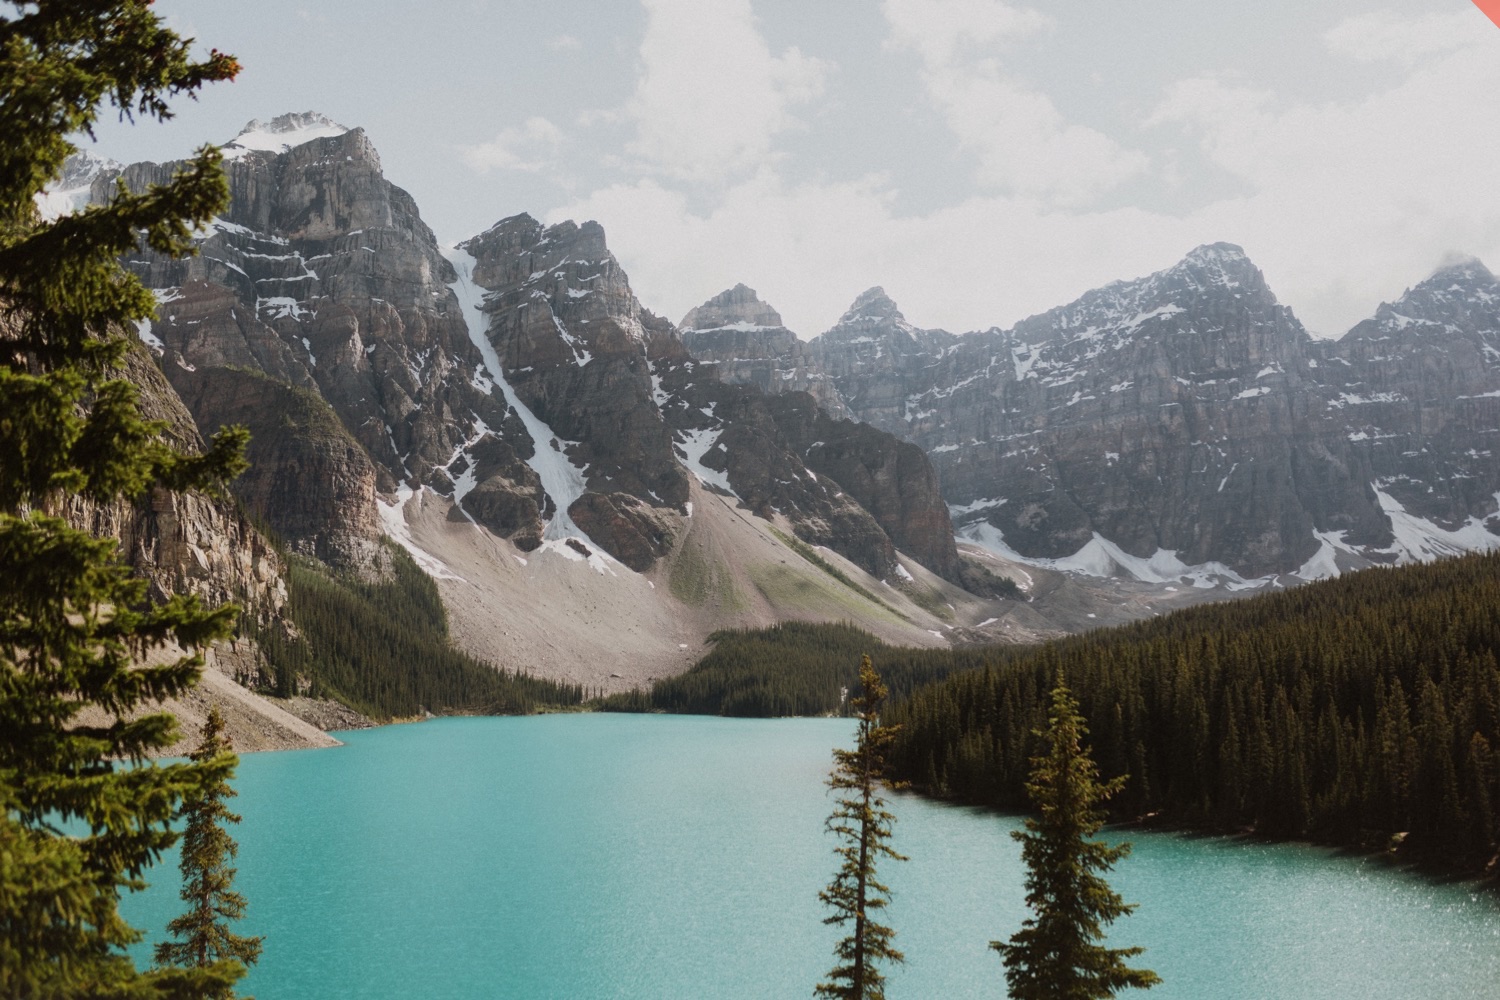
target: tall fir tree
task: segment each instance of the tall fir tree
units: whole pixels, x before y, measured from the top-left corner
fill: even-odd
[[[183,877],[182,900],[189,905],[187,911],[170,922],[167,931],[178,940],[157,943],[154,960],[160,965],[207,968],[224,959],[236,961],[247,967],[259,960],[263,938],[235,935],[228,925],[244,916],[245,899],[232,888],[237,869],[229,866],[239,847],[224,827],[241,821],[241,817],[228,809],[224,800],[238,795],[228,781],[238,761],[224,732],[224,719],[217,705],[212,706],[204,723],[199,744],[189,758],[199,764],[226,765],[232,770],[205,785],[185,803],[181,811],[186,823],[182,836],[180,868]],[[226,988],[215,1000],[232,1000],[233,990]]]
[[[825,826],[842,840],[835,852],[841,859],[840,870],[818,899],[835,910],[824,923],[853,929],[836,947],[837,964],[828,975],[828,981],[817,985],[814,995],[841,1000],[884,1000],[885,977],[878,969],[879,964],[904,961],[903,953],[893,947],[894,931],[874,918],[889,903],[889,888],[877,879],[877,859],[907,860],[888,845],[894,820],[879,792],[885,773],[885,752],[897,732],[879,723],[888,692],[868,655],[863,656],[859,674],[861,692],[851,702],[858,724],[855,750],[834,749],[835,767],[827,785],[839,795],[835,809]]]
[[[1104,926],[1133,911],[1102,877],[1129,853],[1129,843],[1112,847],[1092,838],[1104,824],[1099,804],[1124,787],[1124,776],[1102,784],[1095,763],[1081,741],[1087,731],[1075,700],[1060,675],[1052,693],[1048,728],[1040,733],[1045,753],[1032,759],[1032,774],[1026,790],[1040,814],[1011,835],[1022,843],[1022,857],[1028,869],[1026,901],[1033,914],[1008,942],[990,942],[1003,958],[1010,996],[1018,1000],[1102,1000],[1130,988],[1148,988],[1161,982],[1153,971],[1128,967],[1124,961],[1143,952],[1142,948],[1109,949],[1103,946]]]
[[[195,59],[191,41],[165,28],[147,0],[0,1],[0,515],[0,897],[0,995],[17,998],[206,996],[230,987],[244,970],[237,963],[140,973],[123,949],[141,936],[117,912],[120,893],[141,887],[143,871],[176,839],[168,825],[179,800],[225,775],[225,761],[152,766],[142,759],[175,738],[171,716],[139,710],[189,689],[198,679],[202,657],[192,652],[160,665],[136,668],[146,653],[170,643],[192,651],[229,633],[233,607],[207,608],[182,595],[152,606],[145,583],[120,562],[117,544],[74,529],[56,515],[73,504],[126,502],[148,491],[217,487],[243,467],[244,431],[224,431],[205,454],[180,453],[166,442],[163,424],[142,419],[134,386],[117,376],[135,323],[153,314],[154,297],[123,270],[116,258],[143,243],[164,254],[190,253],[191,234],[228,200],[217,152],[206,146],[170,183],[134,193],[120,187],[111,202],[46,222],[35,205],[105,106],[128,118],[170,118],[169,99],[235,75],[238,63],[218,51]],[[100,708],[111,721],[96,725],[78,718],[86,708]]]

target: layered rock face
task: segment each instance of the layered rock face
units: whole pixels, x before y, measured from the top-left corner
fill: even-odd
[[[753,385],[767,393],[808,392],[831,417],[849,419],[853,416],[817,358],[805,350],[803,342],[782,324],[781,316],[749,287],[739,284],[689,311],[680,322],[682,340],[696,359],[716,364],[724,382]]]
[[[339,562],[361,562],[378,553],[375,492],[425,484],[450,494],[457,478],[481,465],[470,449],[485,443],[486,429],[518,425],[502,399],[493,394],[450,286],[457,278],[408,194],[383,179],[378,155],[361,129],[346,130],[317,115],[296,115],[252,125],[225,149],[232,204],[204,233],[198,257],[174,262],[144,252],[127,265],[159,294],[158,316],[142,334],[156,347],[164,370],[206,430],[230,421],[246,423],[253,432],[252,469],[236,486],[237,492],[296,548]],[[476,504],[496,531],[528,538],[540,533],[536,484],[484,483]],[[169,177],[176,165],[135,164],[122,172],[132,189]],[[104,175],[94,182],[95,197],[105,196],[112,179]],[[496,494],[510,490],[512,503],[497,502]],[[513,456],[490,455],[506,468]]]
[[[1500,471],[1489,440],[1500,426],[1499,288],[1487,270],[1472,260],[1443,269],[1335,344],[1311,339],[1238,246],[1201,246],[1174,267],[1136,281],[1115,283],[1011,328],[955,335],[912,327],[879,288],[863,294],[833,329],[803,346],[859,418],[919,445],[931,458],[961,534],[1008,552],[1097,573],[1125,572],[1143,579],[1230,583],[1276,574],[1325,575],[1342,566],[1420,557],[1500,543],[1485,527],[1493,522]]]
[[[1444,266],[1393,303],[1382,304],[1372,318],[1357,325],[1335,345],[1318,344],[1314,376],[1319,381],[1330,420],[1343,436],[1354,475],[1382,493],[1381,510],[1394,514],[1392,499],[1409,513],[1449,527],[1464,526],[1474,517],[1491,525],[1500,484],[1500,464],[1495,439],[1500,432],[1500,282],[1479,260],[1463,259]]]
[[[158,489],[133,502],[95,503],[75,497],[61,513],[76,526],[97,536],[118,538],[124,560],[150,582],[152,600],[162,600],[174,594],[194,594],[211,606],[231,602],[241,605],[242,615],[265,623],[279,616],[287,596],[282,559],[264,537],[249,523],[232,500],[198,493],[177,494]],[[137,347],[127,357],[122,375],[139,388],[141,412],[147,419],[165,421],[171,443],[186,451],[200,451],[204,443],[189,413],[144,349]]]
[[[688,479],[673,455],[671,435],[655,406],[640,307],[597,222],[565,223],[546,228],[524,214],[504,221],[459,246],[474,258],[473,282],[488,292],[483,309],[489,318],[487,333],[510,387],[521,402],[563,442],[568,460],[585,471],[588,490],[600,493],[622,493],[661,507],[678,508],[686,501]]]
[[[526,215],[503,221],[459,248],[472,259],[473,282],[483,290],[484,335],[534,437],[543,438],[560,487],[546,492],[562,499],[571,524],[632,569],[644,569],[670,551],[687,509],[689,473],[763,517],[784,516],[802,540],[832,548],[878,576],[894,570],[895,544],[916,543],[912,556],[943,573],[951,573],[954,553],[950,524],[926,462],[888,435],[872,432],[839,470],[855,485],[810,471],[809,447],[823,436],[830,462],[856,425],[832,420],[810,402],[795,408],[755,387],[724,380],[724,365],[695,362],[673,325],[641,308],[597,224],[542,226]],[[696,312],[705,321],[779,321],[779,316],[743,287]],[[942,523],[935,540],[918,527],[935,514]],[[775,328],[761,325],[755,330],[775,336]],[[880,511],[864,502],[882,499]],[[568,528],[560,521],[549,533]]]

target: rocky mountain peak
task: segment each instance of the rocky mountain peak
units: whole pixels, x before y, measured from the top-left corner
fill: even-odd
[[[839,321],[839,325],[860,323],[893,321],[899,323],[904,323],[905,319],[898,309],[896,304],[886,293],[883,287],[875,286],[860,294]]]
[[[90,150],[81,150],[67,158],[59,184],[62,187],[74,187],[90,183],[94,177],[109,173],[118,173],[124,166],[117,161],[100,155]]]
[[[91,202],[93,185],[109,181],[118,176],[123,168],[122,164],[99,155],[90,150],[82,150],[69,156],[65,161],[62,174],[55,183],[37,197],[36,204],[42,218],[49,221],[79,210]]]
[[[1235,289],[1247,288],[1254,291],[1269,291],[1260,272],[1241,247],[1231,243],[1220,242],[1199,246],[1191,251],[1175,266],[1150,277],[1166,279],[1166,283],[1184,281],[1205,290],[1218,288]]]
[[[1495,276],[1479,258],[1467,254],[1453,253],[1448,255],[1428,279],[1427,283],[1445,280],[1495,282]]]
[[[734,327],[746,329],[759,328],[779,328],[783,326],[782,319],[777,311],[759,298],[755,290],[739,282],[732,288],[718,294],[687,313],[679,324],[680,329],[702,331]]]
[[[1482,334],[1492,335],[1500,330],[1500,281],[1479,259],[1465,255],[1451,255],[1429,277],[1408,290],[1395,302],[1381,304],[1374,318],[1357,325],[1344,339],[1351,341],[1395,335],[1416,335],[1426,340],[1438,335],[1444,339]]]
[[[279,154],[316,139],[342,135],[352,130],[315,111],[289,113],[278,116],[267,122],[257,119],[251,120],[236,137],[222,147],[227,159],[236,159],[252,151],[259,151]]]

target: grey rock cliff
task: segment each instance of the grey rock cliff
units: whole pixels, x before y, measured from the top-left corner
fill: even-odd
[[[1500,472],[1490,440],[1500,427],[1500,289],[1486,268],[1474,261],[1455,261],[1334,343],[1313,341],[1238,246],[1217,244],[1197,248],[1172,269],[1091,291],[1078,300],[1013,326],[957,336],[911,326],[880,288],[863,293],[834,328],[800,348],[860,419],[915,443],[931,457],[962,533],[1032,558],[1058,558],[1117,545],[1131,573],[1171,579],[1175,562],[1200,567],[1214,580],[1328,570],[1337,552],[1365,561],[1389,561],[1490,544]],[[771,349],[768,367],[791,364],[792,352]],[[1143,569],[1163,549],[1175,557]],[[1409,513],[1424,523],[1402,528]]]

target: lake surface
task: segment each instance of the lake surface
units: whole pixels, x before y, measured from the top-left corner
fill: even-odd
[[[832,804],[823,785],[833,746],[847,744],[854,730],[845,720],[735,720],[673,716],[565,715],[498,719],[448,719],[346,734],[346,748],[251,755],[239,767],[239,886],[250,905],[238,931],[266,935],[264,956],[240,989],[262,1000],[471,998],[684,1000],[807,997],[832,963],[837,929],[824,926],[816,895],[834,873],[833,841],[821,829]],[[1500,990],[1500,903],[1466,885],[1442,885],[1322,849],[1132,832],[1135,849],[1111,881],[1140,910],[1113,926],[1110,944],[1147,946],[1142,962],[1165,979],[1153,1000],[1388,1000],[1494,998]],[[1001,963],[986,944],[1015,932],[1025,915],[1019,847],[1007,835],[1019,820],[899,796],[894,846],[912,859],[881,870],[896,894],[888,915],[908,963],[889,972],[891,1000],[1005,996]],[[127,915],[154,936],[178,910],[175,856],[154,871],[161,885],[128,901]]]

